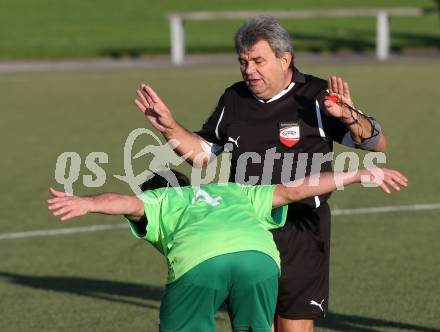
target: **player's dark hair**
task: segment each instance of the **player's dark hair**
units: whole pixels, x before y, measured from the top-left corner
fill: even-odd
[[[174,184],[170,184],[167,179],[173,177],[172,173],[178,181],[178,186],[187,186],[190,184],[190,180],[183,174],[175,170],[170,170],[166,171],[162,171],[155,173],[153,177],[146,181],[140,186],[142,191],[152,190],[169,186],[171,186]]]

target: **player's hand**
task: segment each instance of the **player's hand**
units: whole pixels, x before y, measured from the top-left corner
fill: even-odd
[[[176,122],[169,109],[152,88],[146,84],[142,84],[140,88],[136,91],[137,95],[137,99],[134,100],[134,103],[139,110],[143,112],[148,121],[152,124],[152,126],[161,132],[172,130],[176,127]]]
[[[407,187],[408,183],[408,179],[397,170],[382,168],[371,168],[367,169],[363,169],[359,170],[360,182],[363,184],[375,184],[381,187],[383,191],[389,194],[391,193],[390,187],[396,190],[396,191],[400,191],[401,187]]]
[[[54,190],[53,188],[49,188],[49,191],[53,198],[48,200],[48,210],[53,211],[53,215],[57,217],[62,221],[66,221],[76,217],[82,216],[86,214],[91,211],[92,203],[90,199],[86,197],[82,197],[72,196],[71,194]]]
[[[347,82],[343,81],[340,77],[333,76],[328,79],[328,87],[329,95],[338,97],[339,102],[336,103],[332,101],[328,100],[324,100],[325,111],[330,115],[337,118],[343,118],[350,115],[350,111],[344,104],[349,105],[353,107],[353,103],[351,99],[349,87]]]

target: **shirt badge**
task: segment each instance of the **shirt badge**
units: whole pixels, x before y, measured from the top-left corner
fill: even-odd
[[[286,146],[290,148],[297,144],[300,140],[300,128],[298,123],[294,122],[282,122],[280,123],[279,124],[279,138],[281,143]]]

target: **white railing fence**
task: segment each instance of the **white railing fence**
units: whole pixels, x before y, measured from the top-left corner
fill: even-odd
[[[295,18],[299,18],[303,19],[307,18],[328,17],[357,17],[376,16],[376,56],[378,60],[388,60],[390,53],[390,31],[389,16],[419,16],[425,14],[424,8],[405,7],[407,8],[389,8],[367,9],[350,9],[310,10],[276,11],[263,12],[251,11],[234,11],[212,12],[207,11],[199,12],[171,13],[167,15],[170,24],[171,40],[171,60],[173,64],[180,65],[184,63],[185,55],[185,36],[184,21],[228,20],[247,19],[260,14],[268,14],[278,19]]]

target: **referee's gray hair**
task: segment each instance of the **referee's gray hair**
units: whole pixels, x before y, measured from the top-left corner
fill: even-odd
[[[249,51],[259,40],[266,40],[271,47],[277,57],[279,58],[286,52],[293,54],[293,49],[290,36],[287,30],[281,26],[277,20],[273,17],[268,15],[259,15],[244,22],[236,32],[234,37],[235,47],[237,54]]]

